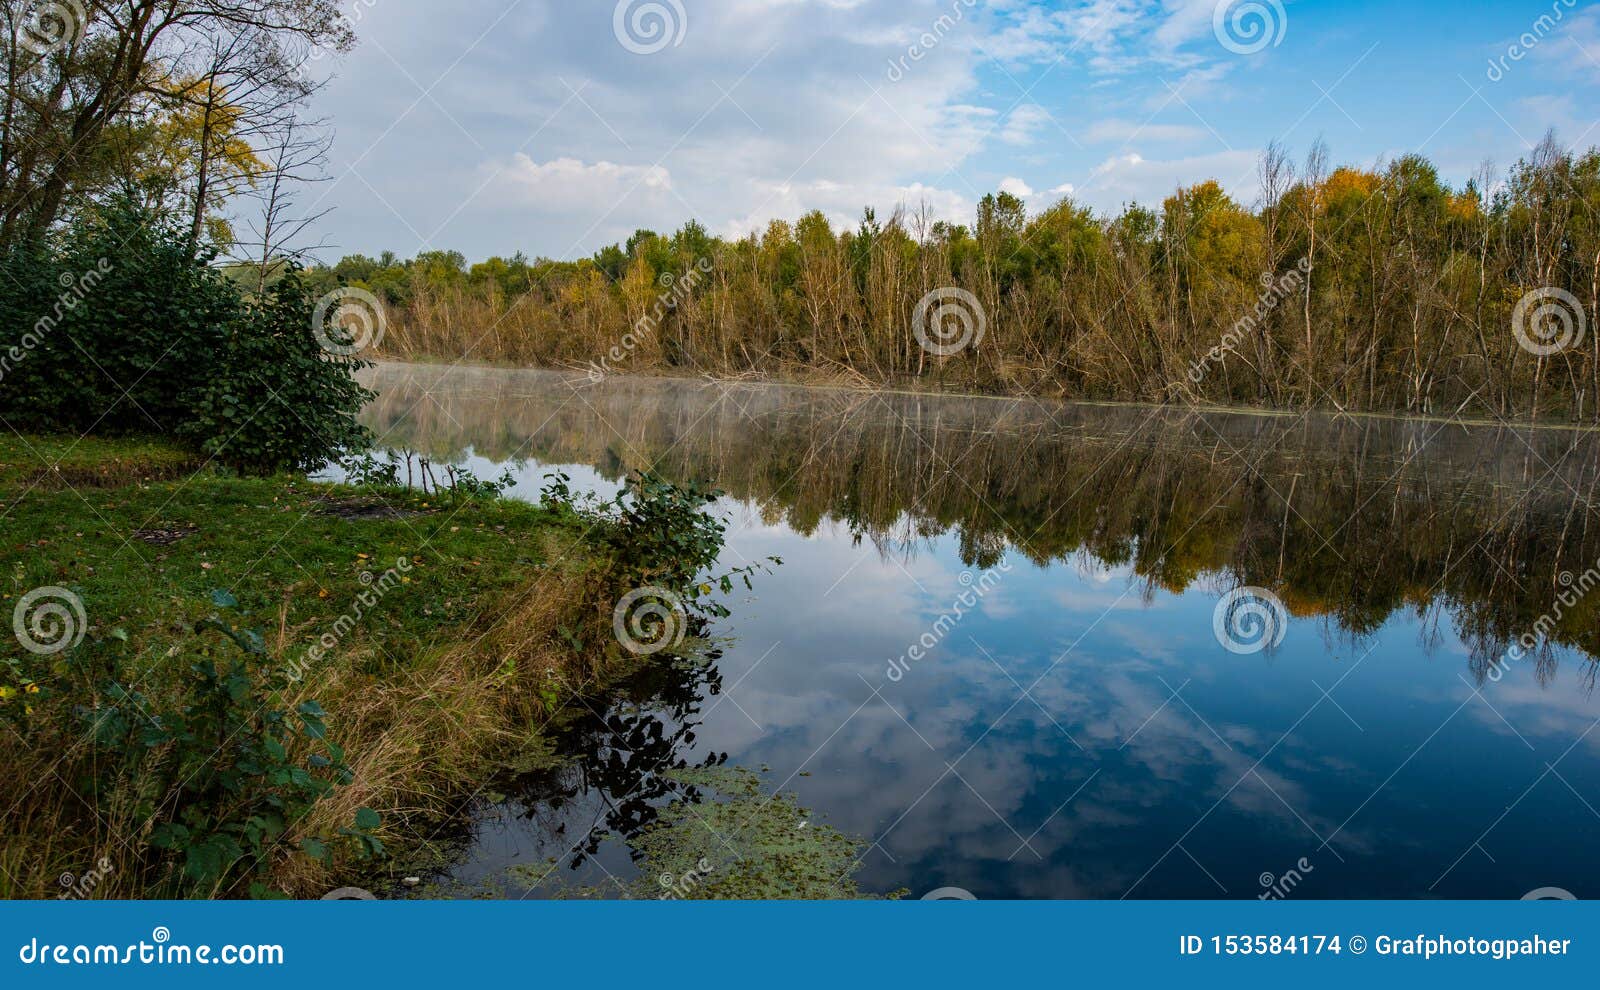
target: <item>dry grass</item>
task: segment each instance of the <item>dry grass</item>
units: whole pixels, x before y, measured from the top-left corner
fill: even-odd
[[[84,646],[62,663],[100,663],[109,656],[158,711],[182,705],[195,621],[210,611],[207,588],[235,587],[275,658],[300,656],[365,587],[360,579],[374,563],[417,551],[419,531],[432,534],[409,583],[353,628],[280,706],[315,698],[328,713],[329,738],[344,749],[355,780],[320,802],[288,834],[266,870],[271,887],[304,898],[367,879],[374,866],[336,857],[330,868],[291,851],[301,838],[333,835],[365,807],[383,815],[376,834],[399,859],[427,842],[487,778],[545,744],[539,735],[569,699],[625,664],[616,652],[576,651],[557,629],[589,629],[610,617],[595,604],[604,593],[609,568],[572,522],[515,502],[474,503],[445,510],[425,496],[403,497],[393,517],[353,520],[314,511],[321,501],[346,492],[293,479],[226,479],[209,475],[178,482],[149,482],[169,461],[128,448],[107,458],[107,472],[139,482],[122,487],[52,491],[30,484],[34,451],[0,441],[0,503],[10,504],[7,546],[0,547],[7,599],[46,583],[72,588],[83,597],[91,620]],[[165,855],[148,844],[149,802],[148,781],[106,772],[74,709],[100,690],[97,677],[62,678],[58,695],[42,694],[25,715],[16,698],[0,703],[0,781],[0,897],[47,898],[61,894],[60,876],[83,877],[103,859],[114,867],[91,891],[94,898],[150,897]],[[195,533],[170,545],[149,547],[125,535],[158,524]],[[215,894],[243,896],[243,882]],[[0,664],[0,687],[13,679]]]

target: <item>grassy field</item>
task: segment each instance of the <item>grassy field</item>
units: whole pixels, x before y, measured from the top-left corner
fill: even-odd
[[[0,642],[0,766],[6,827],[0,838],[0,897],[77,896],[89,876],[95,897],[241,896],[253,891],[309,897],[373,876],[420,849],[486,771],[542,751],[541,730],[572,693],[632,661],[573,633],[610,620],[603,551],[586,535],[596,521],[571,511],[502,500],[318,484],[299,477],[229,477],[160,442],[10,436],[0,439],[0,617],[18,623]],[[301,810],[292,801],[264,845],[222,853],[228,869],[216,880],[184,854],[161,823],[187,822],[192,847],[201,829],[185,815],[193,753],[215,752],[250,771],[252,757],[235,738],[170,740],[174,712],[196,725],[216,696],[200,694],[208,664],[245,673],[232,698],[291,713],[283,766],[262,778],[288,786],[326,763],[321,744],[333,743],[348,765],[349,778]],[[262,807],[237,797],[234,777],[223,777],[214,790],[250,817],[237,834],[251,836]],[[140,726],[107,743],[104,712],[127,713]],[[195,630],[222,607],[222,636]],[[228,629],[259,652],[229,650]],[[64,611],[48,615],[40,605],[68,596]],[[272,726],[247,715],[248,735]],[[373,858],[373,839],[395,858]]]

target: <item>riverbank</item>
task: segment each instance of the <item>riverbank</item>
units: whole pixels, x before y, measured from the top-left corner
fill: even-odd
[[[493,497],[495,493],[321,484],[294,475],[254,479],[223,475],[185,451],[157,441],[8,436],[0,439],[0,568],[6,617],[15,617],[17,634],[0,645],[0,772],[11,808],[0,844],[0,897],[320,896],[338,885],[372,883],[427,844],[442,822],[494,770],[548,758],[543,730],[575,692],[639,663],[593,630],[610,623],[609,553],[594,536],[612,524],[559,503],[547,508]]]

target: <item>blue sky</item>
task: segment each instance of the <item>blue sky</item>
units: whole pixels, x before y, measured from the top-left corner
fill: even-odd
[[[304,198],[335,210],[318,228],[325,259],[353,251],[457,249],[474,259],[519,251],[563,259],[583,256],[642,227],[669,231],[692,217],[730,237],[818,208],[843,225],[871,204],[883,215],[901,203],[966,223],[983,193],[1006,187],[1040,209],[1066,194],[1106,212],[1131,199],[1154,204],[1179,185],[1215,177],[1246,203],[1255,199],[1254,163],[1267,141],[1282,140],[1297,159],[1321,136],[1336,163],[1372,164],[1420,150],[1458,184],[1489,160],[1503,171],[1551,128],[1569,146],[1600,145],[1600,5],[1589,0],[1358,2],[1311,0],[456,0],[343,0],[362,44],[353,54],[320,62],[334,77],[314,108],[337,126],[330,180]]]

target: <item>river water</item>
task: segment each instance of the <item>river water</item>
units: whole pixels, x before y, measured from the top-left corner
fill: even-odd
[[[729,600],[708,664],[664,663],[590,708],[564,738],[569,766],[486,789],[445,873],[451,883],[501,896],[541,896],[630,876],[629,839],[678,793],[663,771],[718,763],[760,770],[767,789],[794,793],[818,820],[864,840],[857,882],[869,892],[961,890],[979,898],[1519,898],[1533,891],[1600,897],[1600,702],[1594,690],[1600,642],[1600,518],[1593,505],[1600,439],[1587,433],[1334,416],[1270,416],[620,378],[598,383],[559,373],[382,365],[367,375],[380,396],[364,416],[383,441],[493,477],[511,469],[519,497],[536,498],[545,475],[560,470],[580,489],[613,495],[631,472],[649,468],[674,481],[706,480],[727,493],[715,508],[729,519],[727,568],[778,556],[784,563]]]

